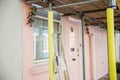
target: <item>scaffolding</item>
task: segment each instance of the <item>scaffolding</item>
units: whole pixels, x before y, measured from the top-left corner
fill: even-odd
[[[75,15],[82,16],[82,22],[83,20],[84,22],[83,16],[84,14],[84,18],[86,18],[91,21],[94,22],[94,21],[95,20],[90,18],[86,15],[85,14],[97,12],[101,11],[105,11],[106,10],[106,16],[108,17],[104,17],[105,18],[107,18],[107,23],[108,39],[108,44],[109,60],[109,66],[110,76],[110,80],[117,80],[116,73],[116,64],[115,51],[115,47],[114,32],[114,9],[116,9],[116,2],[118,6],[119,9],[120,7],[120,2],[119,0],[115,1],[117,0],[108,0],[108,5],[109,5],[107,9],[105,7],[105,9],[97,10],[89,11],[79,12],[68,14],[65,15]],[[91,3],[94,2],[103,1],[105,0],[91,0],[80,2],[73,3],[60,5],[58,6],[52,6],[52,0],[50,0],[49,5],[49,7],[45,8],[38,8],[37,11],[46,10],[46,9],[49,10],[48,13],[48,21],[49,27],[48,25],[49,37],[49,57],[50,55],[49,60],[49,65],[50,71],[49,69],[50,80],[54,80],[54,45],[53,30],[53,13],[52,9],[57,10],[55,9],[61,8],[80,5]],[[82,46],[83,44],[83,63],[84,63],[85,63],[84,58],[85,57],[84,54],[84,27],[83,29],[84,25],[82,25],[83,41]],[[42,1],[43,3],[43,1],[46,2],[46,0],[29,0],[28,3],[34,3]],[[83,73],[84,79],[85,80],[86,80],[85,77],[85,69],[84,68]],[[85,68],[85,66],[85,64],[83,64],[83,67]],[[95,19],[96,21],[97,19],[97,18]],[[83,22],[81,23],[84,24]],[[99,17],[98,19],[100,19]],[[102,19],[103,17],[101,18]]]

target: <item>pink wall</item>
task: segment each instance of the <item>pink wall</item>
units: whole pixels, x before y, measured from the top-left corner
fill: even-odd
[[[85,62],[86,66],[86,74],[87,80],[97,80],[107,74],[108,74],[108,60],[107,45],[107,32],[105,30],[98,28],[95,27],[97,26],[92,27],[94,26],[89,26],[89,33],[88,35],[85,30],[85,56],[86,58],[85,57],[86,62],[85,60],[86,64]]]
[[[108,74],[108,59],[107,44],[107,31],[100,29],[98,29],[94,28],[94,34],[93,32],[94,37],[93,35],[94,43],[93,42],[94,50],[94,60],[95,70],[95,74],[96,80],[107,74]]]
[[[33,54],[34,50],[33,52],[33,27],[30,27],[29,23],[28,25],[27,23],[28,19],[27,18],[29,13],[31,9],[31,5],[28,5],[24,3],[22,4],[23,8],[23,29],[22,27],[23,31],[23,80],[46,80],[50,79],[48,77],[48,65],[46,64],[41,66],[39,65],[35,65],[34,62],[33,58],[34,60]]]
[[[90,60],[90,52],[89,54],[90,49],[89,46],[90,48],[89,41],[89,37],[86,31],[87,30],[84,30],[85,34],[84,32],[85,35],[84,36],[85,40],[84,38],[85,42],[84,40],[85,48],[85,72],[86,80],[90,80],[90,63],[91,65]]]
[[[90,27],[90,35],[88,35],[85,31],[85,56],[86,80],[96,80],[101,77],[108,73],[107,52],[107,44],[106,46],[107,40],[107,36],[105,31],[100,29]],[[27,17],[30,11],[31,7],[31,5],[28,5],[24,3],[22,4],[23,8],[23,43],[23,80],[48,80],[49,78],[49,72],[48,64],[41,65],[37,64],[39,65],[34,64],[33,52],[33,28],[28,24],[27,23]],[[79,49],[79,35],[79,29],[80,25],[78,20],[76,19],[74,19],[74,21],[69,20],[68,17],[65,17],[64,20],[64,29],[63,27],[64,35],[64,43],[66,55],[68,67],[69,72],[71,80],[79,80],[80,70],[80,62],[79,55],[81,52]],[[72,27],[73,27],[75,36],[75,47],[74,45],[75,50],[76,51],[72,52],[70,50],[70,45],[69,41],[70,37],[69,35],[71,28]],[[77,61],[72,61],[73,58],[77,59],[75,60]]]
[[[33,42],[33,35],[32,37],[33,33],[32,35],[33,31],[32,29],[34,28],[29,27],[28,23],[27,25],[27,21],[28,19],[27,18],[30,11],[31,6],[29,5],[25,5],[27,4],[23,3],[23,29],[22,27],[23,31],[23,80],[31,80],[31,72],[33,64],[33,57],[32,59],[33,55],[33,44],[32,46]]]

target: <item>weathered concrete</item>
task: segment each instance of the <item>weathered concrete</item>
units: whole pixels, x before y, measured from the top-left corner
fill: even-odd
[[[22,11],[21,2],[20,0],[0,0],[0,80],[22,80],[22,13],[21,15]]]

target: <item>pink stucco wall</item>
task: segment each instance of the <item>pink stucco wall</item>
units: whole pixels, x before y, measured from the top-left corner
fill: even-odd
[[[95,70],[94,68],[95,72],[95,76],[96,80],[107,74],[108,74],[108,59],[107,44],[107,31],[105,30],[94,28],[94,35],[93,33],[94,37],[93,35],[94,43],[93,42],[94,50],[94,62]]]
[[[25,4],[25,3],[22,4],[23,8],[23,29],[22,27],[23,31],[23,80],[31,80],[31,71],[33,64],[32,55],[33,57],[33,44],[32,46],[33,42],[33,38],[32,34],[33,32],[31,27],[29,27],[29,25],[27,23],[28,20],[27,17],[29,13],[29,11],[31,7],[30,6]]]
[[[85,31],[85,51],[86,56],[85,61],[86,59],[85,63],[86,61],[86,76],[89,76],[86,78],[90,78],[87,80],[97,80],[107,74],[108,74],[108,59],[107,44],[107,31],[99,28],[96,27],[98,26],[91,26],[87,27],[89,28],[89,35],[88,33],[87,35]]]
[[[85,29],[85,56],[86,80],[96,80],[108,73],[108,65],[107,60],[108,62],[107,55],[107,38],[106,31],[97,28],[89,27],[90,29],[90,34],[87,34]],[[40,65],[38,64],[37,66],[34,62],[33,49],[33,27],[30,27],[29,23],[28,25],[27,22],[27,17],[30,11],[31,7],[31,5],[28,5],[24,3],[22,4],[23,8],[23,35],[22,33],[23,37],[23,80],[49,80],[49,69],[48,64]],[[71,80],[80,80],[80,60],[79,54],[81,54],[81,52],[79,49],[80,45],[78,39],[79,41],[79,27],[81,27],[79,22],[80,21],[76,19],[72,20],[69,20],[68,16],[63,18],[64,24],[64,29],[63,27],[64,37],[64,44],[66,55],[67,62],[68,68],[69,73],[70,77]],[[70,41],[69,43],[71,27],[73,28],[73,31],[75,35],[74,37],[75,39],[74,47],[74,51],[72,53],[70,50]],[[74,61],[71,59],[75,58],[76,60]]]
[[[89,37],[86,31],[87,30],[84,30],[85,34],[84,32],[84,39],[85,37],[84,41],[85,39],[84,43],[85,47],[84,45],[85,49],[85,55],[84,53],[85,57],[85,74],[86,80],[90,80],[90,57],[89,50],[90,52],[89,47]]]
[[[23,31],[23,80],[47,80],[49,79],[48,74],[48,64],[45,64],[41,66],[39,65],[35,65],[34,62],[34,56],[32,55],[34,55],[33,51],[34,53],[33,48],[34,50],[33,45],[33,27],[30,27],[29,23],[28,25],[27,23],[28,19],[27,18],[29,13],[31,9],[31,5],[28,5],[24,3],[22,4],[23,8],[23,29],[22,27]]]

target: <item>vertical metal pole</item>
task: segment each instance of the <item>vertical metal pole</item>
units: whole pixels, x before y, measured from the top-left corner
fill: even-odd
[[[117,80],[116,71],[116,64],[115,51],[115,42],[114,37],[115,39],[114,34],[114,9],[112,8],[108,8],[107,11],[107,22],[108,36],[108,45],[109,59],[109,64],[110,76],[110,80]]]
[[[116,58],[115,51],[115,42],[114,29],[114,10],[116,7],[116,0],[108,0],[109,2],[109,8],[107,8],[107,23],[108,37],[108,45],[109,59],[109,66],[110,76],[110,80],[117,80],[116,71],[116,60],[115,56]]]
[[[83,80],[87,80],[85,78],[85,55],[84,42],[84,16],[82,14],[81,18],[82,16],[82,49],[83,61]]]
[[[49,74],[50,80],[54,80],[54,38],[53,33],[54,35],[53,21],[53,14],[52,7],[52,3],[49,3],[49,7],[48,16],[48,29],[49,43]]]

